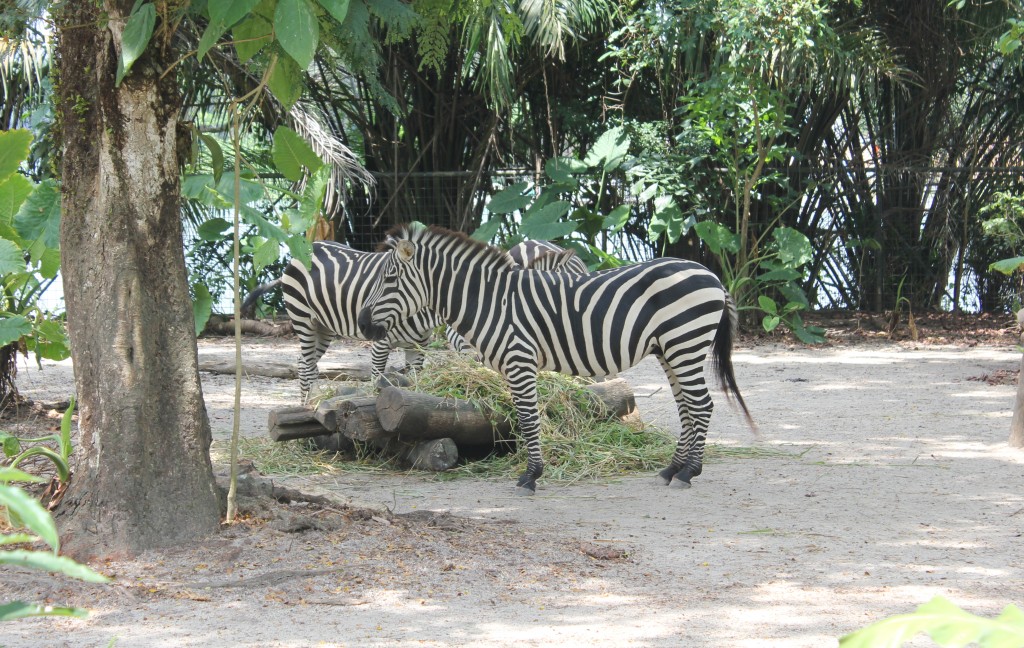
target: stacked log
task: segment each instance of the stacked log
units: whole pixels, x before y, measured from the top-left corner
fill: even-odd
[[[339,452],[353,448],[356,442],[364,443],[394,455],[405,464],[418,469],[437,471],[447,470],[457,464],[460,448],[469,449],[490,448],[515,442],[511,424],[503,415],[482,410],[470,402],[454,398],[443,398],[394,386],[382,388],[378,395],[370,395],[363,390],[350,388],[336,396],[322,401],[315,407],[288,407],[271,411],[268,422],[271,437],[277,441],[311,437],[318,448]],[[624,380],[617,379],[587,386],[596,407],[602,407],[610,417],[625,418],[635,413],[636,405],[632,391]]]

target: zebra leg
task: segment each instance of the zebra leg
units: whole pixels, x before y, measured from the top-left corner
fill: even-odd
[[[427,330],[422,332],[414,339],[409,341],[417,346],[405,349],[405,354],[407,370],[418,371],[423,368],[425,361],[425,355],[422,350],[429,344],[432,334],[432,330]]]
[[[296,322],[292,322],[300,343],[300,357],[298,371],[300,386],[300,395],[303,402],[307,401],[312,384],[318,377],[318,362],[323,356],[330,344],[332,336],[313,321],[310,326],[300,329],[294,326]]]
[[[387,363],[392,347],[390,340],[376,340],[371,347],[371,380],[375,382],[385,373]]]
[[[518,478],[516,492],[520,495],[533,495],[536,491],[536,482],[543,472],[543,462],[539,435],[540,431],[540,420],[537,405],[537,392],[536,387],[537,373],[536,369],[522,368],[506,375],[517,413],[520,438],[526,442],[528,457],[527,470]]]
[[[713,408],[713,401],[705,383],[703,362],[704,356],[684,362],[671,363],[663,357],[659,358],[671,386],[676,403],[682,428],[675,452],[668,467],[659,472],[660,481],[675,487],[686,488],[691,487],[691,479],[701,474],[706,437]]]

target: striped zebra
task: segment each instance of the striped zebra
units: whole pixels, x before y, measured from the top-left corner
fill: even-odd
[[[588,266],[573,252],[548,241],[526,240],[509,249],[508,253],[516,264],[522,267],[540,270],[560,270],[564,272],[579,274],[586,274],[589,270]]]
[[[248,295],[241,312],[253,312],[257,299],[278,285],[282,285],[286,309],[300,343],[299,377],[301,398],[305,401],[318,374],[318,363],[334,339],[338,337],[365,339],[360,333],[357,321],[360,306],[386,258],[387,254],[361,252],[338,243],[322,241],[314,243],[309,269],[294,258],[281,278],[260,286]],[[396,324],[385,339],[375,341],[371,350],[371,374],[376,378],[384,373],[391,348],[405,348],[406,361],[410,368],[421,369],[424,362],[424,355],[420,349],[428,343],[434,329],[443,323],[432,311],[422,310]],[[557,269],[563,266],[586,267],[574,254],[550,243],[529,241],[520,251],[523,262],[540,264],[544,268]],[[449,327],[445,336],[456,351],[467,350],[466,342]]]
[[[734,394],[752,427],[752,421],[736,383],[730,356],[736,323],[736,306],[716,276],[698,263],[675,259],[662,259],[584,275],[524,270],[514,265],[510,257],[460,234],[433,228],[395,228],[387,240],[390,248],[375,286],[365,296],[359,318],[360,329],[369,337],[381,340],[408,315],[427,309],[436,313],[481,353],[483,364],[504,375],[516,406],[520,432],[528,451],[527,469],[518,479],[517,492],[532,495],[543,470],[539,433],[536,381],[540,369],[584,376],[605,376],[629,369],[650,353],[656,355],[665,371],[676,401],[682,430],[670,465],[658,473],[664,483],[686,488],[701,473],[705,439],[714,403],[705,384],[704,361],[710,349],[713,365],[727,394]]]

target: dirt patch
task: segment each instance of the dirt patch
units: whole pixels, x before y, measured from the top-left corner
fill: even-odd
[[[30,620],[3,627],[4,646],[247,646],[450,645],[830,646],[843,634],[941,595],[975,613],[993,617],[1008,603],[1024,603],[1024,563],[1018,547],[1024,530],[1024,453],[1006,446],[1015,387],[1007,382],[1020,363],[1016,334],[994,319],[982,332],[948,330],[940,319],[929,324],[927,340],[956,340],[955,344],[903,341],[856,333],[813,350],[781,339],[745,339],[733,356],[740,388],[761,430],[755,438],[719,392],[708,439],[717,447],[690,491],[667,489],[646,473],[603,482],[555,483],[542,479],[535,498],[516,497],[508,480],[446,479],[418,472],[350,472],[288,478],[270,475],[274,486],[324,498],[274,498],[250,511],[246,520],[202,544],[94,566],[116,578],[112,585],[86,585],[39,574],[5,572],[2,596],[91,607],[89,620]],[[676,433],[679,422],[667,383],[656,362],[648,360],[626,374],[645,420]],[[297,383],[251,376],[244,380],[242,429],[244,435],[265,436],[267,411],[298,400]],[[26,367],[18,386],[35,400],[56,401],[69,395],[70,371],[66,364]],[[233,378],[203,373],[204,390],[216,440],[228,437]],[[293,340],[248,340],[244,355],[257,359],[298,353]],[[231,357],[230,341],[206,340],[199,345],[203,357]],[[327,360],[369,355],[361,345],[334,345]]]

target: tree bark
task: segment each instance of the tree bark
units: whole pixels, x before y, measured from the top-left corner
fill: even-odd
[[[102,3],[66,3],[58,13],[58,113],[61,127],[63,195],[61,233],[62,267],[73,363],[80,407],[80,443],[75,452],[75,474],[58,514],[66,551],[81,557],[131,554],[155,547],[178,546],[205,537],[218,529],[219,513],[209,453],[211,435],[198,374],[197,347],[182,244],[178,155],[176,140],[180,102],[173,74],[158,78],[174,58],[159,22],[150,45],[118,89],[114,85],[122,33],[134,0],[106,0]]]
[[[1011,447],[1024,447],[1024,356],[1022,356],[1018,381],[1018,387],[1016,395],[1014,409],[1011,422],[1011,432],[1008,442]],[[1017,320],[1019,329],[1024,331],[1024,309],[1017,312]],[[1021,343],[1024,344],[1024,333],[1021,334]]]

